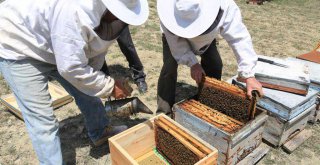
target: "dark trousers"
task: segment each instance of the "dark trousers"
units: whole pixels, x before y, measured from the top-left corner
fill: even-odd
[[[118,38],[117,41],[120,48],[120,49],[125,56],[129,64],[130,69],[133,71],[133,77],[134,81],[144,80],[146,75],[145,74],[143,71],[143,66],[137,53],[130,34],[129,27],[126,27],[122,32]],[[109,71],[106,62],[100,70],[109,75]]]
[[[158,80],[157,97],[157,103],[158,107],[157,109],[157,113],[161,113],[170,114],[172,111],[172,107],[175,102],[175,97],[177,78],[177,71],[178,65],[176,61],[172,55],[165,37],[163,34],[162,38],[163,48],[163,66]],[[214,40],[209,47],[201,56],[201,64],[206,74],[206,76],[211,77],[218,79],[221,79],[222,70],[223,66],[221,58],[216,46],[216,40]]]

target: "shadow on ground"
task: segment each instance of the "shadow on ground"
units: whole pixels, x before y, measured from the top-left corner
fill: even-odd
[[[69,165],[77,164],[76,160],[79,155],[76,155],[76,150],[90,146],[90,150],[88,154],[88,156],[90,156],[96,159],[98,159],[110,153],[108,143],[105,143],[105,144],[98,147],[95,147],[91,141],[87,134],[87,130],[85,127],[83,116],[80,113],[80,115],[73,117],[68,118],[60,122],[60,134],[62,150],[63,156],[66,164]],[[115,118],[111,119],[113,125],[125,124],[129,127],[131,127],[136,125],[145,121],[147,119],[131,118]]]
[[[130,82],[134,82],[133,81],[131,74],[132,73],[130,69],[123,66],[119,64],[114,64],[116,65],[108,65],[109,73],[110,71],[110,76],[117,79],[118,78],[129,78]]]
[[[182,100],[190,98],[196,95],[197,95],[198,91],[198,87],[193,86],[189,84],[183,82],[179,82],[177,83],[176,92],[176,99],[175,97],[176,102],[178,102]]]

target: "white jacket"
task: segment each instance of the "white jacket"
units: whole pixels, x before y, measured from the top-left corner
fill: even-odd
[[[198,61],[195,55],[199,55],[205,52],[206,49],[200,49],[207,46],[208,47],[217,36],[219,34],[226,40],[231,47],[237,59],[239,76],[244,78],[253,77],[254,75],[254,68],[257,62],[257,56],[253,48],[252,41],[250,35],[242,21],[240,10],[239,8],[233,0],[221,0],[221,9],[223,10],[223,14],[216,28],[207,34],[203,35],[193,38],[189,39],[180,37],[172,33],[161,23],[161,28],[166,38],[171,52],[178,64],[186,65],[190,67],[198,62]]]
[[[92,30],[99,25],[101,17],[106,10],[106,8],[100,0],[6,0],[0,6],[0,57],[7,59],[18,60],[30,57],[51,64],[56,64],[59,72],[63,77],[81,91],[91,96],[106,97],[112,93],[114,85],[114,79],[99,71],[103,64],[107,50],[114,41],[104,41]]]

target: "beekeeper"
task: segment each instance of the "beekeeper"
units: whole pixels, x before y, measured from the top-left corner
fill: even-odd
[[[48,77],[54,77],[75,99],[76,103],[84,116],[89,136],[95,145],[99,145],[107,141],[107,137],[111,136],[126,129],[126,126],[111,126],[108,122],[103,105],[100,99],[110,96],[121,98],[131,95],[123,86],[121,80],[116,80],[100,71],[105,59],[105,55],[108,49],[127,25],[141,25],[147,20],[149,13],[147,0],[78,0],[74,1],[62,0],[7,0],[2,3],[0,7],[0,68],[3,76],[13,92],[23,115],[24,120],[35,151],[41,164],[52,165],[63,164],[60,141],[58,134],[58,123],[53,113],[52,100],[48,91]]]
[[[258,90],[262,95],[262,85],[254,78],[254,68],[257,62],[257,56],[253,48],[251,37],[242,21],[240,10],[233,0],[157,0],[157,10],[161,23],[163,47],[163,65],[158,82],[157,99],[158,108],[157,113],[162,113],[170,114],[173,105],[175,101],[175,97],[177,78],[177,68],[178,64],[187,65],[190,69],[192,79],[199,83],[204,75],[221,79],[222,66],[221,59],[216,47],[215,39],[219,34],[226,40],[233,50],[237,60],[238,66],[238,76],[246,82],[247,86],[247,92],[250,98],[252,89]],[[201,64],[200,64],[195,55],[201,55]]]

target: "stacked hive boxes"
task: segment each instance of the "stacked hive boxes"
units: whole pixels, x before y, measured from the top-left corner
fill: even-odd
[[[303,96],[286,92],[265,88],[263,88],[264,93],[264,97],[256,104],[260,107],[268,111],[268,119],[266,123],[265,130],[263,134],[263,138],[267,141],[275,146],[281,146],[292,138],[299,134],[305,127],[311,113],[315,108],[317,97],[318,91],[311,88],[309,88],[307,96]],[[246,85],[237,81],[233,81],[239,85],[243,86]],[[231,79],[235,80],[235,77]],[[233,80],[229,80],[230,83]]]
[[[300,59],[290,57],[285,60],[297,62],[302,64],[308,66],[310,75],[311,85],[310,83],[310,88],[311,88],[320,92],[320,64],[313,62]],[[317,105],[316,109],[312,111],[309,120],[310,122],[315,123],[315,122],[320,120],[320,107],[319,109],[320,101],[320,95],[319,93],[317,101]]]

